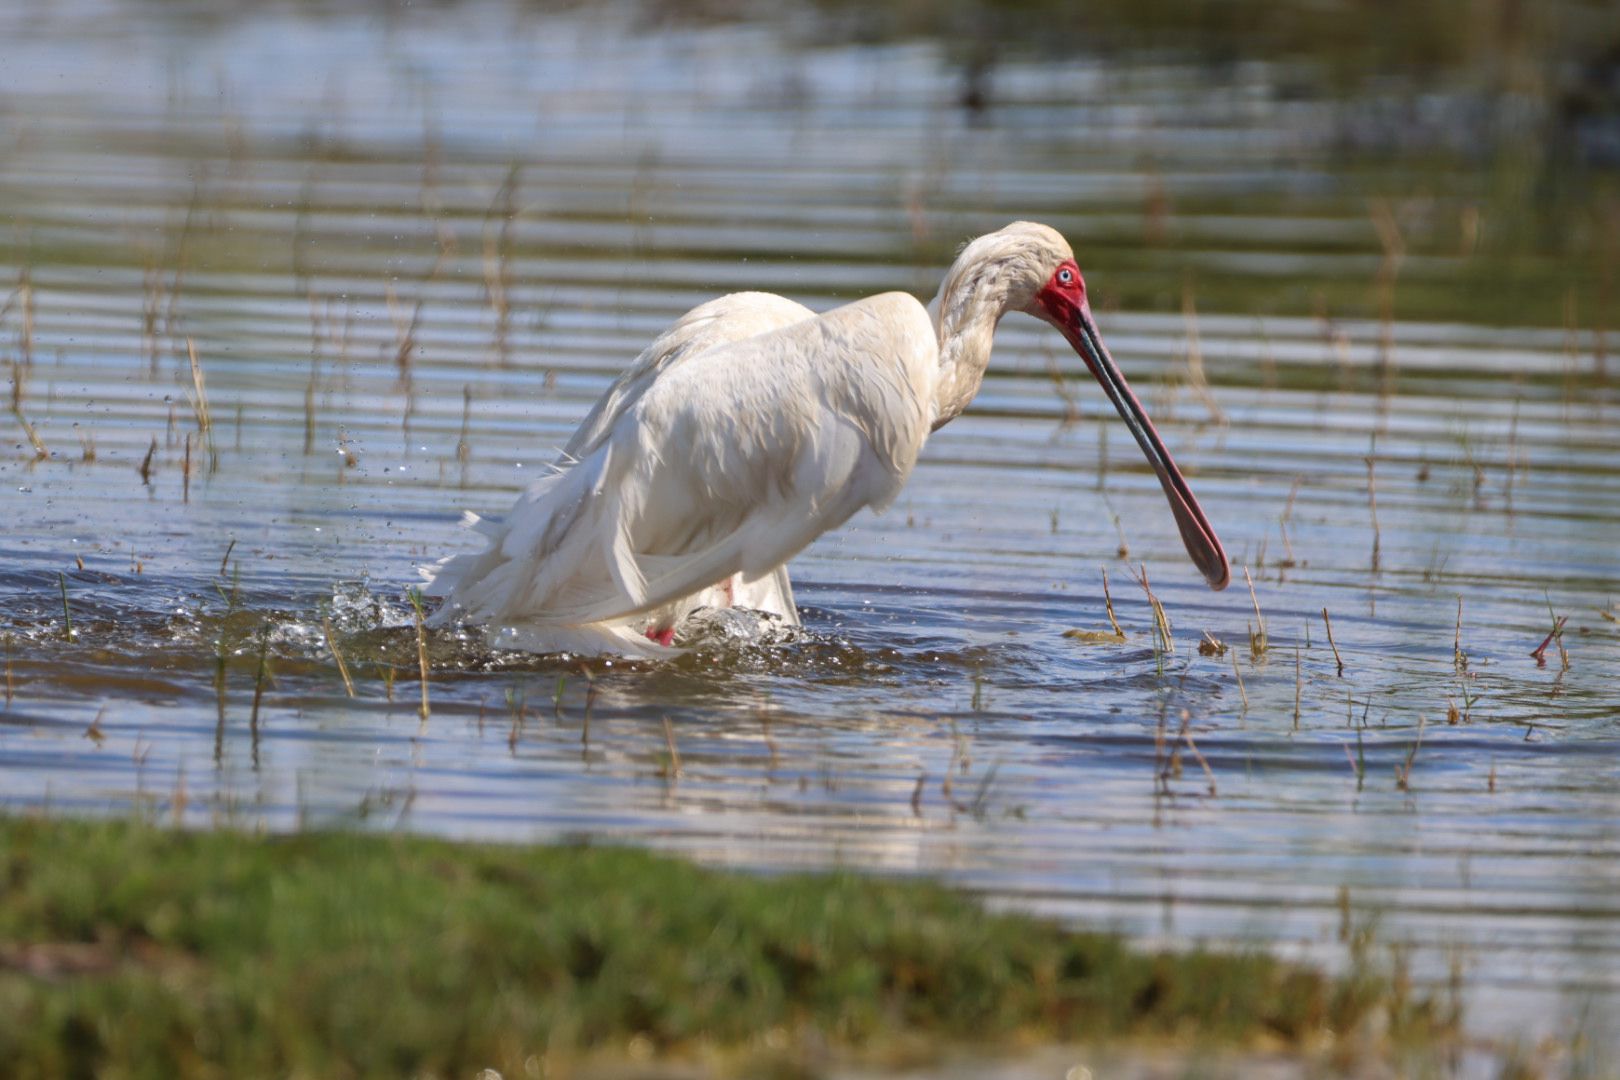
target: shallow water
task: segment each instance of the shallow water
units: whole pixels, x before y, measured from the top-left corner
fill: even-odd
[[[1240,65],[1220,94],[1174,63],[1006,63],[988,119],[956,109],[957,75],[927,44],[803,48],[778,30],[642,25],[628,12],[541,16],[478,3],[384,19],[267,9],[208,20],[133,1],[5,14],[9,61],[0,67],[0,203],[10,221],[1,343],[42,457],[14,418],[0,469],[0,619],[6,635],[0,778],[3,805],[278,828],[339,823],[508,839],[584,836],[652,845],[756,869],[835,865],[942,876],[995,898],[1163,942],[1263,943],[1335,964],[1362,927],[1437,988],[1454,979],[1478,1031],[1565,1034],[1620,1004],[1620,447],[1603,343],[1590,331],[1111,309],[1144,287],[1177,311],[1183,281],[1269,284],[1293,274],[1368,283],[1382,259],[1357,181],[1333,155],[1318,106],[1269,102],[1272,70]],[[1270,649],[1250,651],[1255,612],[1243,583],[1212,595],[1187,562],[1154,478],[1059,339],[1031,320],[1009,318],[975,408],[934,438],[899,504],[824,538],[793,563],[804,632],[765,640],[746,624],[713,625],[693,653],[664,667],[489,654],[453,634],[434,635],[429,718],[422,720],[408,587],[421,564],[477,545],[455,522],[462,508],[497,515],[548,460],[614,373],[678,312],[722,290],[769,287],[819,308],[886,287],[931,293],[954,242],[1019,215],[1107,246],[1116,274],[1091,274],[1103,328],[1239,565],[1251,568]],[[1226,213],[1168,209],[1175,249],[1134,246],[1156,226],[1155,185],[1189,202],[1214,192],[1244,205]],[[1173,652],[1155,651],[1138,565],[1173,620]],[[1093,644],[1063,631],[1106,629],[1102,568],[1127,641]],[[1412,258],[1402,281],[1444,282],[1448,261]],[[186,340],[202,368],[211,431],[203,433]],[[1532,660],[1555,615],[1568,616],[1561,644]],[[321,621],[326,618],[354,681],[346,694]],[[1329,608],[1343,675],[1323,631]],[[1205,630],[1229,651],[1200,654]]]

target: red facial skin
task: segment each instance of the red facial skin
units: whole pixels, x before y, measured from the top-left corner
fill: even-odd
[[[1061,329],[1073,322],[1075,317],[1082,311],[1089,313],[1085,284],[1077,264],[1072,258],[1060,264],[1034,299],[1039,310],[1032,309],[1031,313],[1050,321]],[[1072,279],[1066,282],[1062,280],[1066,272]]]
[[[1083,360],[1115,406],[1153,468],[1168,499],[1189,555],[1214,590],[1224,589],[1230,580],[1229,561],[1219,540],[1148,416],[1100,339],[1087,300],[1084,281],[1076,263],[1071,258],[1059,264],[1027,310],[1058,328]]]

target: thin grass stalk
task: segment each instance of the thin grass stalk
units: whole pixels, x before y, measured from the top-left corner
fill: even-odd
[[[679,753],[676,744],[671,723],[667,715],[661,717],[668,756],[668,763],[666,775],[670,777],[679,777],[682,771]]]
[[[352,698],[356,697],[355,688],[345,660],[338,646],[329,618],[323,618],[323,631],[328,649],[332,654],[336,663],[348,697]]]
[[[1268,647],[1268,636],[1264,618],[1261,612],[1251,575],[1247,566],[1244,566],[1244,576],[1250,595],[1256,619],[1256,628],[1250,631],[1251,654],[1257,657],[1265,654]]]
[[[1122,630],[1116,618],[1111,599],[1106,568],[1102,568],[1102,578],[1105,597],[1105,609],[1113,632],[1123,640],[1126,636]]]
[[[1341,678],[1344,673],[1344,666],[1341,655],[1337,647],[1332,630],[1328,609],[1325,605],[1322,612],[1327,635],[1337,666],[1337,673]]]
[[[1231,654],[1234,674],[1239,688],[1242,705],[1242,715],[1246,715],[1249,709],[1249,700],[1246,694],[1246,689],[1238,665],[1236,649],[1233,649]]]
[[[430,717],[429,686],[428,673],[429,669],[425,627],[425,616],[420,591],[412,587],[408,594],[414,613],[421,691],[419,713],[424,722]]]
[[[65,574],[59,572],[58,575],[64,621],[64,640],[72,640],[74,636],[72,621],[65,578]]]

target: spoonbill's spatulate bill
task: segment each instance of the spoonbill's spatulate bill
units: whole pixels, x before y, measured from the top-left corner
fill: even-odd
[[[728,295],[694,308],[655,340],[594,406],[570,441],[553,474],[530,486],[500,524],[468,518],[490,540],[485,551],[447,559],[429,572],[431,593],[445,597],[432,621],[464,620],[485,627],[492,645],[539,651],[668,655],[677,624],[700,606],[738,606],[761,610],[798,624],[785,563],[817,537],[867,507],[882,511],[899,494],[929,433],[959,415],[976,395],[988,363],[994,329],[1007,312],[1026,312],[1056,326],[1100,383],[1158,476],[1190,557],[1214,590],[1229,583],[1228,558],[1199,504],[1097,331],[1080,272],[1067,242],[1048,226],[1020,221],[969,243],[944,277],[934,315],[910,294],[884,293],[817,315],[795,302],[759,292]]]

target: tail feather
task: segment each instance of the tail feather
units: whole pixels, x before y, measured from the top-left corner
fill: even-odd
[[[433,618],[437,625],[458,617],[480,623],[516,624],[552,611],[560,594],[578,595],[583,584],[600,603],[604,596],[644,596],[645,582],[623,523],[622,482],[611,444],[580,463],[538,481],[527,490],[504,520],[496,524],[468,514],[463,522],[490,540],[484,552],[454,556],[423,572],[431,578],[428,592],[445,600]]]
[[[776,615],[792,627],[801,625],[786,564],[777,566],[767,573],[759,576],[739,575],[733,589],[732,602],[734,606],[767,612]]]
[[[785,511],[779,515],[759,515],[701,551],[665,558],[642,556],[642,562],[654,569],[645,579],[639,598],[628,606],[623,595],[597,596],[591,601],[567,607],[554,605],[535,615],[538,622],[572,624],[631,618],[661,607],[702,590],[737,571],[739,564],[747,574],[758,550],[783,544],[795,552],[814,535],[814,527]],[[765,577],[768,571],[756,571],[759,577]]]

